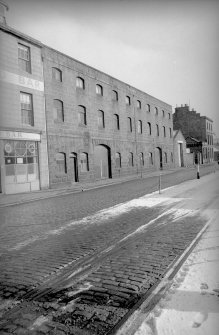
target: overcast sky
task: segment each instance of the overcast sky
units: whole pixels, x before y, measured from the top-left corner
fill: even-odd
[[[9,6],[9,12],[7,12],[7,24],[12,27],[35,38],[48,45],[70,56],[113,76],[166,102],[173,106],[173,112],[176,105],[188,104],[198,112],[213,119],[215,133],[219,138],[219,0],[214,0],[4,0]]]

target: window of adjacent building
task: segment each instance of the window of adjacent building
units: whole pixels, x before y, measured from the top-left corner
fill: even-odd
[[[128,165],[131,167],[135,166],[134,165],[133,153],[131,152],[129,152],[128,159]]]
[[[144,166],[144,155],[142,151],[139,155],[140,165],[140,166]]]
[[[114,114],[114,129],[119,130],[120,128],[119,119],[119,115],[118,114]]]
[[[141,109],[141,101],[139,100],[137,100],[137,108],[140,109]]]
[[[164,125],[163,128],[163,136],[166,137],[166,129]]]
[[[158,113],[158,109],[159,108],[155,107],[155,114],[157,117]]]
[[[147,104],[147,112],[150,112],[150,104]]]
[[[60,174],[65,174],[67,173],[66,158],[66,154],[61,152],[60,152],[58,153],[57,153],[55,157],[56,163],[57,172]]]
[[[61,70],[54,67],[52,69],[52,76],[53,80],[57,81],[58,82],[62,82],[62,72]]]
[[[105,128],[105,127],[104,112],[100,110],[98,112],[98,128]]]
[[[148,130],[150,136],[151,134],[151,123],[149,122],[147,124],[148,126]]]
[[[125,101],[126,101],[126,105],[131,105],[131,100],[129,96],[126,96]]]
[[[116,168],[121,168],[121,154],[118,152],[116,152],[116,157],[115,161],[116,165]]]
[[[86,115],[86,108],[84,106],[80,105],[78,107],[78,121],[79,125],[85,125],[87,124]]]
[[[103,87],[101,85],[97,84],[96,87],[96,94],[99,95],[103,96]]]
[[[83,78],[79,77],[77,77],[76,80],[76,87],[81,89],[85,89],[85,82]]]
[[[53,110],[54,120],[64,122],[64,113],[63,102],[61,100],[55,99],[53,101]]]
[[[128,119],[127,123],[128,121],[128,131],[131,132],[132,132],[132,121],[131,117],[128,117],[127,121]]]
[[[159,128],[158,124],[156,124],[157,136],[159,136]]]
[[[163,117],[165,117],[165,111],[163,109],[162,112]]]
[[[33,110],[33,108],[32,95],[28,93],[20,92],[20,96],[21,112],[21,120],[22,124],[24,124],[32,126],[34,125]]]
[[[20,69],[26,72],[31,73],[31,69],[30,54],[30,48],[24,45],[20,44],[18,44],[18,64]]]
[[[138,128],[138,133],[141,134],[142,134],[142,121],[140,120],[138,120],[138,126],[137,130]]]
[[[88,155],[88,154],[84,152],[80,154],[80,162],[81,172],[85,172],[89,171]]]
[[[167,162],[167,154],[168,153],[164,152],[164,160],[166,164]]]
[[[171,139],[172,136],[172,130],[173,129],[169,128],[169,133]]]
[[[153,156],[152,152],[150,152],[148,153],[149,157],[149,164],[153,165]]]
[[[114,90],[112,92],[112,98],[114,101],[118,101],[118,92]]]

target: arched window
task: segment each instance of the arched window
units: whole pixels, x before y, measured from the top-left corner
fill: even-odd
[[[79,77],[77,77],[76,80],[76,87],[81,89],[85,89],[85,82],[83,78]]]
[[[103,87],[101,85],[97,84],[96,87],[96,94],[99,95],[103,96]]]
[[[79,125],[85,125],[87,124],[86,117],[86,108],[84,106],[80,105],[78,107],[78,121]]]
[[[172,114],[168,113],[168,118],[171,119],[171,115]]]
[[[112,92],[112,98],[114,101],[118,101],[118,92],[114,90]]]
[[[162,110],[163,117],[165,117],[165,112],[166,111]]]
[[[166,164],[167,162],[167,154],[168,153],[164,152],[164,158]]]
[[[134,165],[133,153],[131,152],[129,152],[128,159],[128,165],[131,167],[135,166]]]
[[[173,129],[169,128],[169,133],[171,139],[172,136],[172,130]]]
[[[88,154],[84,152],[80,154],[80,162],[81,172],[85,172],[89,171],[88,156]]]
[[[153,165],[153,156],[152,152],[150,152],[148,153],[149,157],[149,164],[152,165]]]
[[[140,166],[144,166],[144,155],[142,151],[139,155]]]
[[[131,132],[132,132],[132,121],[131,117],[129,117],[127,118],[128,126],[128,131]]]
[[[163,128],[163,136],[166,137],[166,129],[164,125]]]
[[[147,124],[148,126],[148,130],[150,136],[151,134],[151,123],[149,122]]]
[[[158,113],[158,109],[159,108],[155,107],[155,114],[157,117]]]
[[[63,102],[61,100],[55,99],[53,101],[53,110],[54,120],[64,122],[64,113]]]
[[[171,162],[173,162],[173,153],[171,151]]]
[[[147,104],[147,112],[150,112],[150,104]]]
[[[159,128],[158,124],[156,124],[157,136],[159,136]]]
[[[121,168],[121,154],[118,152],[116,152],[116,157],[115,155],[116,160],[115,158],[116,168]]]
[[[141,134],[142,134],[142,121],[140,120],[138,120],[138,133]]]
[[[57,173],[61,174],[65,174],[67,173],[66,158],[66,154],[61,152],[57,153],[55,157],[56,163],[56,167]]]
[[[137,108],[140,109],[141,109],[141,101],[139,100],[137,100]]]
[[[119,115],[118,114],[114,114],[114,129],[119,130],[120,129],[119,120]]]
[[[53,80],[57,81],[58,82],[62,82],[62,71],[60,69],[53,67],[52,70],[52,76]]]
[[[103,129],[101,128],[105,128],[105,127],[104,112],[100,110],[98,112],[98,128]]]
[[[126,105],[131,105],[131,101],[130,96],[126,96],[125,101],[126,101]]]

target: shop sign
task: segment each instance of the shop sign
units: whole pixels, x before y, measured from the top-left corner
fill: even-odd
[[[44,91],[44,85],[43,81],[40,81],[35,79],[22,76],[16,74],[1,70],[0,73],[0,80],[6,82],[25,87],[36,90],[40,91]]]
[[[0,139],[4,139],[19,140],[27,140],[40,141],[40,134],[32,133],[19,132],[9,131],[0,131]]]

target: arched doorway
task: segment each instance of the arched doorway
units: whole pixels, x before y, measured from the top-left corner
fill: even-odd
[[[69,157],[70,158],[71,170],[72,174],[73,182],[79,182],[78,173],[78,161],[77,154],[73,152],[72,152]]]
[[[112,178],[111,167],[111,158],[110,149],[108,146],[100,144],[94,147],[94,170],[95,178],[97,179]]]
[[[163,169],[162,153],[162,149],[160,147],[156,147],[157,151],[156,149],[156,157],[157,167],[161,169]]]

